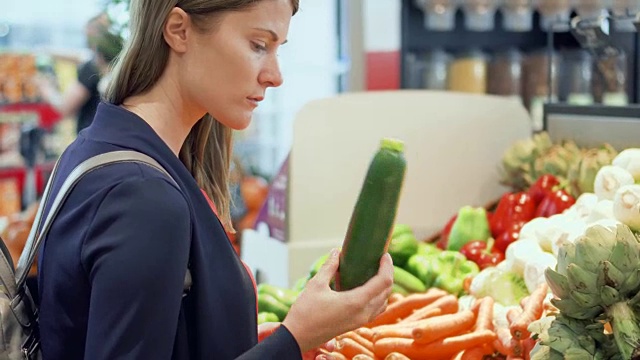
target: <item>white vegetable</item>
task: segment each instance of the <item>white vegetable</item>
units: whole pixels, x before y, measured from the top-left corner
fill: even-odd
[[[533,256],[530,259],[526,264],[524,270],[524,276],[525,283],[529,292],[533,292],[540,284],[546,283],[545,272],[547,268],[555,269],[557,262],[557,258],[552,254],[544,252],[544,253]]]
[[[512,266],[511,271],[519,276],[523,276],[525,267],[526,264],[533,258],[544,252],[536,239],[527,237],[523,238],[520,238],[509,245],[506,250],[505,255],[505,259],[512,261]]]
[[[486,296],[492,296],[496,301],[505,306],[512,305],[518,305],[523,298],[529,295],[529,293],[522,277],[510,272],[505,272],[493,267],[489,267],[484,269],[472,279],[469,289],[470,295],[479,298]]]
[[[633,230],[640,231],[640,185],[634,185],[627,185],[620,188],[616,193],[613,203],[613,210],[615,218],[628,226]]]
[[[563,214],[559,214],[548,218],[536,218],[526,223],[521,229],[519,235],[519,239],[524,239],[526,238],[535,239],[542,250],[546,251],[550,251],[555,237],[561,235],[562,231],[560,224],[563,224],[567,221],[563,220],[566,216]]]
[[[640,148],[631,148],[621,151],[612,161],[612,165],[626,169],[633,177],[636,181],[640,181]]]
[[[607,219],[614,219],[613,204],[613,200],[600,200],[586,220],[586,224],[590,225],[595,222],[600,220]]]
[[[613,200],[616,192],[621,186],[634,184],[634,177],[626,168],[610,165],[606,165],[601,168],[596,175],[594,183],[594,191],[600,200]],[[638,162],[639,166],[640,162]]]
[[[506,272],[512,272],[513,270],[513,260],[509,259],[505,259],[498,264],[496,265],[496,269]]]
[[[554,243],[552,245],[552,253],[557,256],[559,248],[566,243],[573,243],[581,236],[585,234],[586,230],[589,226],[585,221],[573,221],[565,224],[561,236],[555,239]]]
[[[575,204],[567,210],[564,214],[570,213],[568,214],[574,213],[578,219],[579,218],[584,219],[588,217],[599,202],[598,196],[594,193],[582,193],[576,200]]]

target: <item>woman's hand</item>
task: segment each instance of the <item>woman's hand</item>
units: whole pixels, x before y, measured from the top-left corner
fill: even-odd
[[[339,250],[333,250],[329,258],[314,278],[310,280],[296,302],[291,308],[283,323],[296,339],[303,353],[309,350],[320,346],[336,336],[355,329],[364,325],[372,320],[384,310],[393,284],[393,264],[389,254],[385,254],[381,259],[378,274],[363,285],[351,290],[339,292],[333,291],[329,286],[338,269],[339,263]]]

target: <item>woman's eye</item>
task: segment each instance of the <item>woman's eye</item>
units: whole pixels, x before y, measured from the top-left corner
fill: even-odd
[[[261,52],[263,52],[267,51],[267,48],[265,44],[258,42],[252,42],[254,50]]]

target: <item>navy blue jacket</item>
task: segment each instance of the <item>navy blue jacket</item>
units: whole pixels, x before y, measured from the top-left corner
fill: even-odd
[[[98,169],[84,177],[74,189],[59,213],[40,251],[38,261],[38,280],[40,297],[40,323],[44,360],[183,359],[280,359],[301,359],[300,348],[288,330],[282,326],[271,336],[258,344],[255,292],[251,279],[229,241],[223,228],[190,173],[147,123],[132,113],[118,106],[102,103],[91,126],[82,132],[63,154],[53,186],[53,197],[71,170],[89,157],[109,151],[129,149],[144,153],[159,161],[177,182],[179,190],[161,173],[145,165],[130,163],[114,164]],[[194,281],[190,291],[183,299],[183,281],[188,265]]]

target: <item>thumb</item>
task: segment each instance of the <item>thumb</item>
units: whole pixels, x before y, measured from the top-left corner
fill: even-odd
[[[330,255],[322,266],[317,273],[314,280],[323,285],[329,285],[331,281],[336,273],[339,267],[340,251],[339,249],[334,249],[330,251]]]

